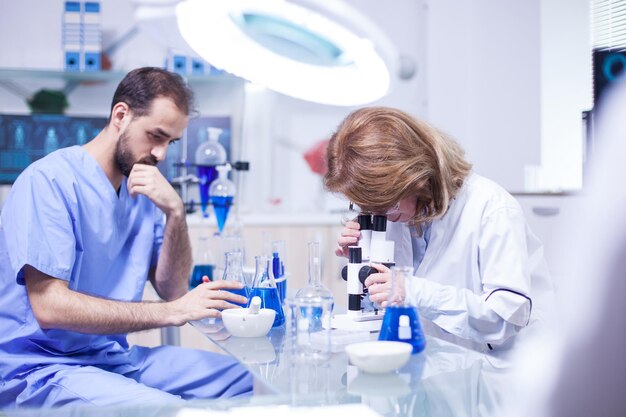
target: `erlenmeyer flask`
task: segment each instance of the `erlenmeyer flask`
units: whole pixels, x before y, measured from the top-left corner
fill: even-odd
[[[214,264],[210,246],[211,242],[209,236],[200,236],[198,240],[198,244],[195,249],[194,264],[193,270],[189,282],[189,289],[191,290],[203,282],[203,276],[207,276],[211,281],[213,278]]]
[[[379,337],[379,340],[399,341],[408,343],[412,345],[414,354],[422,351],[425,347],[426,340],[419,319],[417,309],[405,301],[404,286],[405,288],[405,279],[412,279],[413,267],[392,267],[391,288]]]
[[[273,327],[278,327],[283,325],[285,321],[284,312],[281,303],[272,269],[271,259],[266,256],[256,256],[255,259],[256,266],[255,273],[249,299],[248,308],[250,301],[255,296],[261,297],[261,308],[268,308],[276,311],[276,316],[274,320]]]
[[[243,270],[242,253],[237,251],[225,253],[225,268],[222,280],[229,281],[239,282],[245,285],[242,289],[232,289],[226,290],[235,294],[243,296],[247,298],[249,296],[250,290],[244,278]],[[247,306],[248,302],[242,304],[234,303],[243,307]]]

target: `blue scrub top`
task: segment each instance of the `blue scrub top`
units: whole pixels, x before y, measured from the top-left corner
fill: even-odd
[[[124,180],[118,194],[99,165],[82,147],[75,146],[59,150],[32,164],[17,179],[2,210],[0,232],[0,376],[6,380],[25,375],[35,367],[55,363],[103,366],[128,364],[128,346],[125,334],[109,335],[94,335],[62,330],[42,330],[33,315],[24,283],[22,268],[27,264],[50,276],[67,281],[70,289],[103,298],[124,301],[140,301],[150,268],[155,267],[163,238],[163,213],[145,196],[130,197]]]

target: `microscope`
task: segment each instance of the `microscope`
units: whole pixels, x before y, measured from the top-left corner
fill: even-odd
[[[395,242],[386,239],[387,218],[383,215],[373,215],[366,213],[361,213],[357,218],[360,228],[361,236],[357,246],[349,246],[348,264],[342,270],[342,278],[347,282],[348,310],[346,314],[336,314],[332,321],[332,327],[340,329],[376,331],[381,327],[384,312],[374,307],[365,308],[363,300],[367,292],[364,283],[368,276],[377,273],[376,269],[370,266],[370,263],[378,263],[390,267],[394,265],[394,256]]]

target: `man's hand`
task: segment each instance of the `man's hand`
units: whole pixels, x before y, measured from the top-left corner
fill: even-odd
[[[202,319],[208,317],[221,317],[220,310],[235,308],[240,308],[230,302],[242,304],[248,302],[245,297],[223,290],[243,288],[243,284],[239,282],[218,280],[220,281],[206,282],[202,283],[182,297],[168,303],[168,309],[175,325],[180,326],[190,321]]]
[[[169,182],[160,172],[156,166],[141,164],[136,163],[133,167],[128,179],[127,185],[130,196],[134,197],[139,194],[145,195],[160,209],[168,216],[172,214],[184,215],[184,209],[183,202]]]
[[[68,288],[68,282],[44,274],[27,264],[24,268],[24,278],[31,306],[35,317],[42,329],[62,329],[91,334],[110,334],[125,333],[175,325],[182,325],[189,321],[210,317],[220,317],[220,310],[231,308],[239,308],[229,302],[245,303],[247,298],[220,289],[239,289],[244,287],[242,283],[230,281],[221,281],[205,283],[176,300],[168,302],[127,302],[105,299],[81,293]]]

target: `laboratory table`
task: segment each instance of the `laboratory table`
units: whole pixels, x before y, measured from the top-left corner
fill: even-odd
[[[197,329],[205,334],[211,341],[245,365],[255,377],[255,399],[267,395],[266,400],[296,406],[305,406],[359,403],[367,405],[382,415],[389,416],[501,416],[503,411],[503,398],[508,398],[511,374],[509,362],[432,337],[427,337],[427,347],[422,353],[412,355],[408,363],[396,372],[378,375],[363,373],[349,363],[349,358],[341,346],[334,346],[330,359],[322,363],[304,360],[293,355],[289,336],[282,327],[272,329],[267,336],[259,338],[239,338],[231,335],[218,323],[198,322],[194,324]],[[370,338],[375,339],[378,333],[372,333]]]
[[[413,355],[407,364],[395,372],[377,375],[363,373],[351,364],[343,349],[337,348],[328,360],[321,363],[299,359],[291,353],[290,338],[282,327],[272,329],[267,336],[259,338],[239,338],[229,335],[221,323],[205,320],[193,323],[195,327],[226,353],[236,358],[250,370],[254,377],[254,396],[239,399],[190,401],[183,406],[168,406],[153,404],[99,408],[89,407],[30,410],[0,411],[0,417],[31,417],[35,416],[58,417],[108,417],[112,416],[127,417],[144,416],[167,417],[235,417],[252,415],[256,417],[320,416],[319,406],[324,406],[324,417],[339,415],[345,417],[360,413],[357,417],[368,417],[372,411],[383,416],[448,416],[452,417],[475,416],[508,416],[507,400],[512,400],[514,386],[511,382],[511,370],[507,363],[492,356],[470,350],[427,335],[427,346],[423,352]],[[349,411],[344,407],[358,407]],[[371,339],[378,335],[372,332]]]

